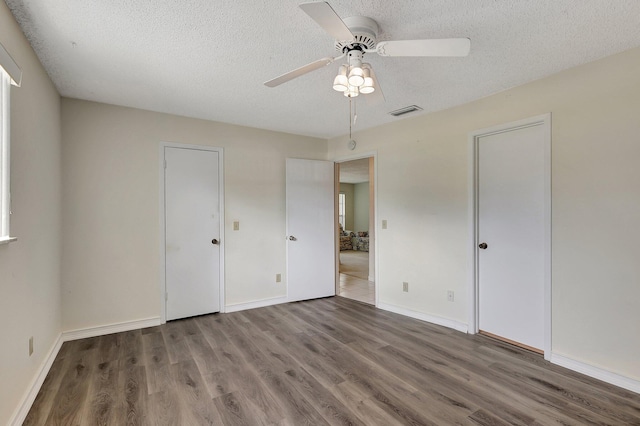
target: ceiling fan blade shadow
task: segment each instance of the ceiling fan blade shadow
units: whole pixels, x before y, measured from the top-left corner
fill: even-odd
[[[386,98],[373,68],[370,68],[370,75],[373,80],[375,89],[373,93],[364,95],[368,100],[369,105],[377,105],[386,103]]]
[[[268,87],[275,87],[308,73],[316,70],[321,68],[334,62],[337,58],[327,57],[323,58],[288,72],[268,81],[263,84]]]
[[[327,2],[310,2],[300,4],[299,7],[328,33],[335,39],[341,41],[353,40],[354,36],[342,20]]]
[[[470,51],[470,39],[466,38],[453,38],[449,39],[436,39],[414,40],[383,41],[378,43],[375,49],[380,56],[390,56],[394,57],[402,56],[425,57],[458,57],[467,56]]]

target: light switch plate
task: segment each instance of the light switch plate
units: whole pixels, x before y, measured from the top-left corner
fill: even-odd
[[[239,230],[239,221],[234,221],[233,224],[233,230],[235,231]]]

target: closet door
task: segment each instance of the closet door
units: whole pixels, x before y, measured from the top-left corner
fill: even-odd
[[[218,151],[165,147],[165,268],[166,290],[166,319],[169,320],[216,312],[220,311],[220,292],[221,224],[219,176],[220,160]]]
[[[544,319],[545,263],[545,129],[542,123],[503,131],[480,137],[478,141],[478,238],[479,244],[478,257],[479,327],[481,331],[542,352],[544,347],[545,325]]]

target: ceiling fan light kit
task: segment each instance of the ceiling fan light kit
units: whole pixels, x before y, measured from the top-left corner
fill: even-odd
[[[375,91],[374,82],[371,76],[371,65],[366,63],[362,63],[362,52],[358,50],[350,50],[347,55],[349,64],[344,64],[340,66],[338,73],[334,80],[333,89],[339,92],[343,92],[344,96],[349,97],[354,97],[360,94],[368,94]]]
[[[349,88],[349,84],[347,76],[348,65],[341,65],[339,68],[338,75],[335,77],[333,85],[334,90],[341,92],[346,92]]]
[[[362,66],[362,52],[358,50],[350,50],[347,55],[349,64],[349,76],[348,80],[350,85],[358,87],[364,83],[364,78]]]
[[[428,57],[439,56],[468,56],[470,49],[470,42],[469,38],[412,40],[386,41],[377,42],[379,27],[375,20],[362,16],[349,17],[342,20],[328,3],[320,1],[299,4],[302,10],[335,39],[334,47],[341,55],[333,58],[324,58],[291,71],[264,83],[267,87],[274,87],[327,65],[347,56],[347,64],[340,65],[337,76],[334,78],[333,89],[350,98],[363,94],[373,93],[379,86],[371,65],[362,62],[364,53],[376,53],[382,57],[416,56]]]
[[[363,84],[359,87],[360,92],[364,94],[368,94],[374,92],[375,90],[373,79],[371,76],[371,73],[370,68],[366,67],[363,68],[364,74],[364,80]]]
[[[344,92],[344,96],[347,97],[351,98],[355,97],[359,95],[359,91],[358,87],[350,85],[347,91]]]

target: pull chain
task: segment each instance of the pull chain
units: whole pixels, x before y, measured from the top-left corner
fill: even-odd
[[[350,96],[349,99],[349,140],[353,139],[352,138],[352,119],[351,121],[352,113],[352,100]]]
[[[357,101],[354,100],[353,111],[354,109],[353,120],[353,124],[355,127],[358,116],[357,113]]]

